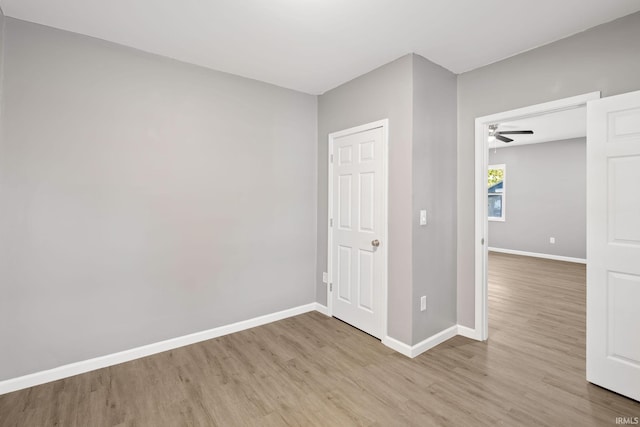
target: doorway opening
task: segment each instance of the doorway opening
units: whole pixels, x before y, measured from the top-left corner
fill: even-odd
[[[502,172],[506,178],[502,186],[496,184],[491,188],[488,184],[490,136],[496,137],[496,130],[500,130],[499,125],[507,123],[517,127],[523,124],[518,121],[533,120],[538,117],[555,113],[565,112],[569,115],[574,110],[586,107],[587,102],[600,98],[600,91],[582,95],[495,114],[488,116],[477,118],[475,123],[476,165],[475,188],[475,239],[475,323],[474,338],[481,340],[488,340],[488,274],[489,224],[488,189],[494,190],[491,200],[494,204],[492,214],[495,220],[503,221],[508,212],[506,208],[508,201],[508,168],[503,168]],[[507,127],[500,139],[512,139]],[[496,175],[501,174],[496,166]]]

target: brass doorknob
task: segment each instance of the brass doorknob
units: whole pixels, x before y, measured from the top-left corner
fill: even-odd
[[[380,245],[380,241],[376,239],[377,240],[373,240],[371,243],[373,247],[379,247]]]

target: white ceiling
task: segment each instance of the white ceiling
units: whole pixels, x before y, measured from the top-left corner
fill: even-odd
[[[519,120],[502,123],[498,126],[498,131],[529,130],[534,130],[534,135],[503,135],[515,139],[509,143],[504,143],[500,141],[489,139],[489,149],[556,141],[581,137],[586,137],[586,107],[582,107],[563,111],[546,114]]]
[[[502,59],[640,10],[640,0],[547,0],[525,1],[499,0],[168,0],[0,0],[3,11],[8,16],[96,37],[180,60],[314,94],[322,93],[407,53],[415,52],[456,73],[464,72]]]

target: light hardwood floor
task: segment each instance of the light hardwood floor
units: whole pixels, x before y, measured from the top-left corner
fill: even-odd
[[[373,338],[337,320],[313,312],[246,331],[55,382],[0,396],[0,426],[180,426],[184,425],[251,426],[348,426],[353,425],[414,426],[615,426],[617,417],[640,417],[640,404],[585,382],[585,269],[583,265],[492,253],[490,260],[490,339],[485,344],[458,336],[412,360],[392,351]]]

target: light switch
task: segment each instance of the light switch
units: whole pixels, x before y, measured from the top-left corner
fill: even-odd
[[[426,210],[420,210],[420,225],[423,226],[427,225],[427,214]]]

